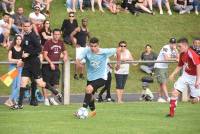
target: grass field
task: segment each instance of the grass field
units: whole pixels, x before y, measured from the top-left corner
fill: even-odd
[[[80,25],[81,18],[86,17],[89,19],[89,28],[92,36],[96,36],[100,39],[100,43],[102,47],[116,47],[118,42],[121,40],[126,40],[128,43],[128,47],[136,60],[138,60],[142,51],[144,46],[148,43],[152,45],[154,50],[158,53],[162,46],[167,43],[170,37],[174,37],[178,38],[184,36],[188,38],[191,42],[193,37],[198,37],[200,34],[200,17],[193,14],[195,13],[180,15],[174,12],[172,16],[168,16],[166,13],[163,15],[159,15],[155,8],[157,15],[153,16],[146,14],[141,14],[137,17],[127,13],[121,13],[117,15],[112,15],[107,11],[103,14],[98,11],[98,10],[94,13],[89,9],[82,13],[78,12],[76,13],[77,19]],[[66,10],[64,6],[64,0],[54,0],[52,4],[51,11],[51,24],[52,28],[61,27],[63,19],[67,16]],[[130,68],[130,74],[126,85],[125,92],[141,92],[141,85],[140,78],[146,74],[139,71],[139,66]],[[71,93],[79,93],[83,92],[83,88],[85,85],[85,81],[77,81],[73,80],[73,72],[74,74],[73,66],[71,66]],[[28,15],[31,11],[31,5],[30,0],[24,0],[23,3],[19,0],[17,0],[17,7],[22,5],[25,9],[25,14]],[[8,95],[10,90],[7,88],[0,82],[0,95]],[[3,48],[0,48],[0,60],[7,60],[7,51],[3,50]],[[67,49],[71,58],[74,58],[74,48],[70,46],[67,46]],[[7,66],[0,65],[0,76],[8,70]],[[153,91],[157,91],[158,85],[154,83],[151,88]],[[116,91],[115,90],[115,81],[113,78],[112,88],[112,92]],[[168,82],[169,90],[171,89],[172,83]],[[170,73],[174,66],[170,66]]]
[[[72,114],[81,104],[75,104],[67,106],[54,106],[50,107],[40,106],[37,107],[25,106],[24,110],[15,111],[11,110],[8,110],[8,108],[1,105],[0,108],[0,133],[3,134],[173,134],[199,134],[200,130],[199,123],[200,125],[200,104],[193,105],[189,103],[179,103],[177,107],[176,116],[173,118],[166,118],[165,116],[168,111],[168,104],[152,103],[137,102],[133,103],[125,103],[121,105],[112,103],[97,104],[97,113],[96,117],[83,120],[74,118]]]

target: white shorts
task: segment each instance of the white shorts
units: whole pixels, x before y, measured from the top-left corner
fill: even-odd
[[[85,47],[80,47],[76,48],[76,60],[79,56],[80,58],[80,56],[83,51]],[[86,63],[86,61],[87,60],[83,59],[82,58],[81,63]]]
[[[184,92],[182,91],[189,87],[190,91],[190,95],[193,97],[197,97],[200,96],[200,88],[196,89],[198,88],[195,88],[195,86],[196,76],[190,75],[185,72],[184,71],[181,77],[179,77],[179,79],[175,82],[174,87],[175,89],[181,92]]]

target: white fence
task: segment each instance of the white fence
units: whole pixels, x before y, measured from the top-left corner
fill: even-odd
[[[63,73],[61,80],[61,88],[63,89],[64,103],[65,104],[70,104],[70,64],[74,64],[74,61],[72,61],[68,60],[68,61],[64,63],[62,61],[56,62],[52,62],[54,63],[63,65],[62,66],[62,75]],[[141,63],[177,63],[177,61],[127,61],[125,62],[121,62],[121,64],[127,64],[127,63],[131,64],[134,63],[132,64]],[[188,92],[186,89],[182,94],[182,101],[188,101]],[[0,61],[0,65],[3,64],[10,64],[13,62],[4,61]],[[111,61],[109,62],[113,64],[117,62],[115,61]],[[43,62],[42,64],[47,64],[47,62]]]

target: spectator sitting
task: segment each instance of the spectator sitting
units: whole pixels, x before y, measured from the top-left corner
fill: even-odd
[[[121,5],[122,8],[126,11],[128,11],[135,15],[138,15],[139,11],[137,8],[135,8],[136,1],[132,0],[123,0],[122,4]]]
[[[200,54],[200,38],[195,38],[193,41],[193,45],[191,47],[199,56]]]
[[[53,1],[51,0],[33,0],[32,5],[33,9],[37,4],[40,8],[40,11],[44,11],[45,7],[46,8],[45,15],[47,15],[49,18],[50,14],[50,10],[49,12],[51,2]]]
[[[72,11],[75,12],[76,12],[76,9],[75,8],[78,3],[77,4],[77,0],[72,0]],[[84,12],[83,7],[83,0],[78,0],[81,13],[82,12]]]
[[[2,19],[0,21],[0,43],[2,43],[2,46],[6,48],[9,48],[10,44],[9,35],[10,37],[10,30],[13,23],[13,21],[9,14],[8,13],[4,13]]]
[[[107,9],[108,7],[108,9],[111,13],[116,14],[120,11],[120,7],[115,4],[115,0],[103,0],[103,4]]]
[[[163,15],[163,11],[162,6],[164,3],[167,10],[168,15],[172,15],[172,13],[170,7],[169,0],[155,0],[153,1],[154,5],[158,6],[160,13],[160,15]]]
[[[11,17],[14,19],[14,23],[19,32],[23,31],[22,30],[22,25],[24,21],[28,20],[28,18],[24,16],[24,9],[22,7],[18,7],[17,10],[17,12]]]
[[[49,20],[45,20],[43,24],[43,28],[42,28],[40,33],[41,41],[41,45],[44,46],[45,42],[48,40],[52,39],[53,35],[52,37],[52,31],[50,27],[50,21]]]
[[[174,0],[174,10],[177,12],[179,12],[179,14],[190,13],[191,10],[193,9],[192,2],[191,2],[188,0]]]
[[[193,5],[195,12],[196,15],[199,15],[200,7],[200,1],[198,0],[194,0]]]
[[[40,8],[37,4],[34,8],[35,9],[34,12],[33,12],[29,14],[29,18],[33,26],[34,31],[38,36],[40,31],[42,28],[44,20],[45,22],[46,17],[42,14],[40,12]]]
[[[75,16],[74,12],[69,12],[69,19],[64,19],[62,25],[61,30],[62,30],[64,42],[68,44],[72,44],[72,42],[70,38],[70,34],[78,27],[78,23],[76,19],[75,20]]]
[[[141,60],[145,60],[144,61],[148,60],[153,61],[151,60],[156,60],[157,58],[157,54],[153,52],[152,53],[152,49],[151,45],[147,44],[145,47],[145,51],[143,52],[142,52],[141,56]],[[140,66],[140,69],[148,74],[152,74],[151,75],[153,74],[154,64],[155,63],[142,63],[144,64]]]
[[[136,8],[141,9],[143,11],[152,15],[156,15],[155,14],[153,11],[152,4],[152,0],[137,0],[136,5],[135,3]]]
[[[0,5],[5,13],[14,14],[15,4],[15,0],[2,0],[2,3],[1,1]],[[9,11],[10,9],[10,13]]]

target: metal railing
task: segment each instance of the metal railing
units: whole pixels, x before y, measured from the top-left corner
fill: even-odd
[[[61,69],[62,68],[61,87],[63,90],[64,102],[62,103],[66,104],[70,104],[70,64],[74,64],[76,62],[73,60],[69,60],[64,63],[63,61],[54,62],[52,62],[56,64],[60,64],[62,65]],[[140,61],[121,61],[121,64],[128,64],[145,63],[176,63],[178,62],[173,60],[171,61],[144,61],[138,60]],[[182,95],[182,101],[187,101],[187,97],[188,95],[186,90]],[[0,65],[5,64],[13,64],[13,62],[4,61],[0,61]],[[113,64],[117,63],[117,61],[110,61],[109,63]],[[48,64],[48,62],[42,62],[42,64]]]

